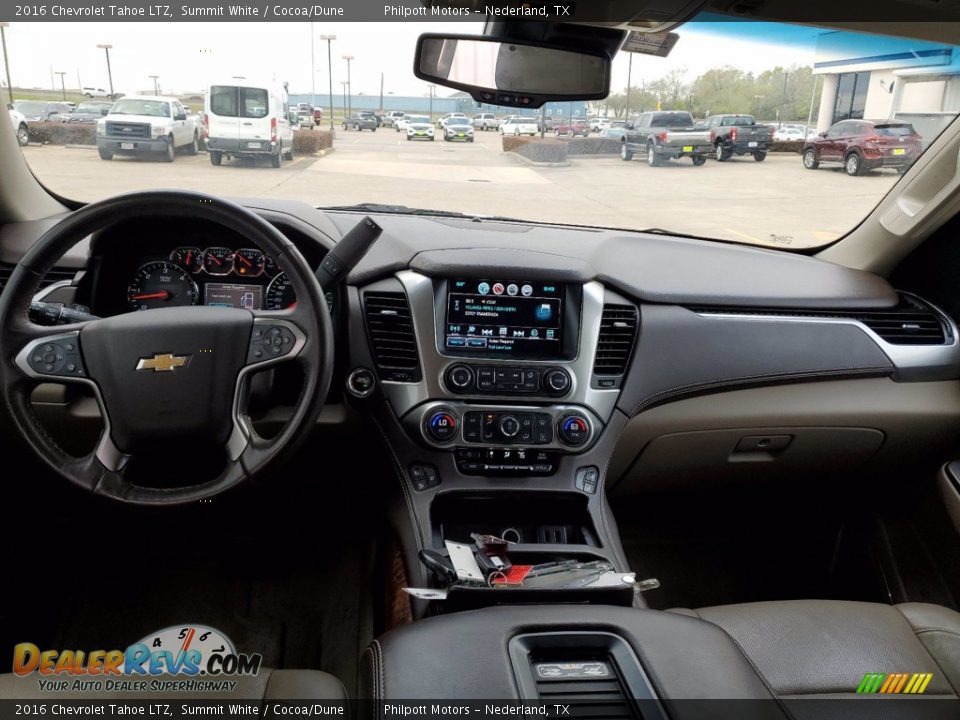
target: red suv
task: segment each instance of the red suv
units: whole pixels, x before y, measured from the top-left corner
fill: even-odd
[[[922,139],[909,123],[851,119],[836,123],[823,133],[805,144],[802,155],[803,165],[808,169],[817,169],[821,163],[841,163],[848,175],[863,175],[875,168],[889,167],[904,171],[922,152]]]
[[[588,121],[584,119],[576,118],[571,121],[562,121],[552,127],[556,136],[565,135],[570,135],[573,137],[580,135],[587,138],[590,132],[590,125]]]

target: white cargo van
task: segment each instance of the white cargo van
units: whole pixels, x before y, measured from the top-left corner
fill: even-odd
[[[208,88],[205,99],[204,123],[207,131],[206,145],[212,165],[219,166],[224,157],[270,157],[273,167],[280,167],[282,158],[292,160],[293,144],[293,127],[287,92],[283,85],[274,81],[253,81],[241,76],[236,76],[224,81],[212,84]]]

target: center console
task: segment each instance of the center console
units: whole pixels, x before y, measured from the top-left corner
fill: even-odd
[[[349,289],[351,369],[346,392],[371,409],[397,463],[408,524],[398,520],[410,582],[431,582],[415,557],[420,549],[443,550],[444,533],[501,532],[523,526],[527,531],[517,551],[537,556],[607,560],[619,570],[628,570],[602,489],[608,457],[626,417],[614,409],[638,332],[639,308],[581,272],[565,272],[563,277],[546,277],[541,267],[485,269],[483,274],[466,264],[453,263],[430,274],[406,269],[389,278]]]

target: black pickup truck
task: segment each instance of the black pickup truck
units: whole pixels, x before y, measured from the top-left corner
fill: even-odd
[[[705,127],[696,125],[691,114],[685,111],[650,111],[641,113],[624,134],[621,143],[621,158],[626,161],[631,160],[635,153],[642,153],[650,166],[657,166],[672,158],[691,157],[693,165],[702,166],[712,151],[708,132]]]
[[[753,116],[740,114],[726,114],[707,117],[705,124],[709,131],[714,157],[719,161],[725,161],[734,155],[752,155],[756,161],[763,161],[772,143],[774,127],[766,125],[758,125]]]

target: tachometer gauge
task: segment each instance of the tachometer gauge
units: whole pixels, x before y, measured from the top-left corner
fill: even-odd
[[[202,269],[203,257],[203,252],[199,247],[186,246],[177,248],[170,254],[169,260],[192,273],[197,273]]]
[[[228,248],[222,247],[212,247],[205,250],[203,256],[203,269],[208,273],[212,275],[227,275],[231,273],[234,267],[233,251]]]
[[[127,289],[127,300],[132,310],[143,310],[166,307],[197,305],[199,297],[198,288],[186,270],[170,262],[164,261],[155,261],[145,264],[137,269]]]
[[[266,260],[264,255],[261,251],[254,249],[247,248],[238,250],[234,253],[234,271],[237,275],[246,276],[257,276],[263,273],[266,264]]]
[[[296,297],[292,283],[285,273],[281,273],[274,277],[271,281],[267,288],[265,303],[266,309],[273,310],[280,310],[288,308],[296,303]]]

